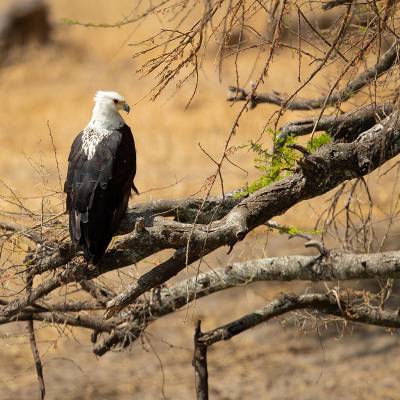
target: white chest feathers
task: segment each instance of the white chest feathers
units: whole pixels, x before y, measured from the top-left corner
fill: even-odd
[[[82,148],[88,160],[92,159],[95,153],[96,149],[98,145],[102,140],[107,138],[116,132],[110,130],[94,128],[89,126],[83,130],[82,141]]]

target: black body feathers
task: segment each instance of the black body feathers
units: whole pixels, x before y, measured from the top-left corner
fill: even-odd
[[[108,132],[84,131],[77,136],[71,147],[67,177],[64,190],[67,194],[67,210],[69,214],[69,228],[71,240],[82,248],[86,259],[94,264],[98,262],[104,254],[126,211],[131,190],[136,189],[133,182],[136,171],[136,154],[134,140],[130,128],[125,124],[116,130]]]

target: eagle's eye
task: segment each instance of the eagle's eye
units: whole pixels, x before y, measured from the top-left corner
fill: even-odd
[[[113,99],[113,102],[116,104],[118,104],[118,100],[117,99]]]

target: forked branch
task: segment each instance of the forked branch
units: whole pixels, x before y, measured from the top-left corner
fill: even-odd
[[[209,346],[219,341],[230,339],[235,336],[262,323],[269,321],[273,318],[294,310],[307,309],[317,310],[322,313],[342,318],[346,320],[391,328],[400,328],[400,317],[397,311],[387,311],[374,307],[363,304],[356,304],[363,300],[359,298],[349,300],[349,296],[345,299],[339,297],[330,293],[326,294],[311,294],[299,296],[291,295],[284,295],[272,301],[264,307],[246,315],[232,322],[208,332],[203,333],[200,340],[204,345]]]
[[[346,87],[340,90],[335,91],[330,94],[329,98],[325,95],[312,99],[295,98],[288,101],[288,98],[275,91],[268,93],[256,93],[252,91],[248,91],[242,88],[230,86],[227,101],[234,102],[250,100],[251,108],[253,108],[259,104],[275,104],[289,110],[306,110],[319,109],[323,107],[332,106],[345,102],[351,98],[364,87],[392,68],[396,63],[398,59],[399,46],[399,42],[396,40],[385,54],[380,58],[379,62],[372,67],[361,73],[354,79],[347,83]]]

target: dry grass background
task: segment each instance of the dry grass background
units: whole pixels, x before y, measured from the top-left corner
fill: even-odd
[[[120,91],[133,107],[126,121],[133,128],[138,152],[137,186],[143,194],[132,201],[144,202],[152,198],[175,198],[197,193],[215,168],[198,147],[199,141],[213,156],[220,154],[239,105],[230,106],[225,100],[227,85],[234,82],[234,70],[226,68],[220,83],[214,62],[207,61],[202,72],[199,91],[190,109],[184,110],[191,89],[185,88],[176,93],[172,89],[155,102],[140,100],[152,86],[151,79],[141,80],[135,71],[139,65],[130,58],[134,50],[126,44],[140,40],[156,26],[145,25],[136,30],[131,25],[118,29],[94,29],[64,25],[57,22],[61,17],[94,22],[113,22],[127,15],[132,7],[132,0],[109,1],[105,0],[52,0],[51,19],[56,22],[54,43],[45,48],[28,50],[20,62],[9,65],[0,70],[0,141],[1,145],[0,178],[20,196],[42,195],[46,190],[59,190],[58,176],[47,124],[49,120],[56,147],[62,176],[65,177],[67,157],[72,139],[89,121],[93,95],[97,89]],[[399,399],[398,335],[371,328],[360,329],[354,332],[341,326],[324,331],[318,337],[310,319],[306,332],[295,329],[290,321],[287,327],[277,322],[262,326],[227,343],[219,344],[209,352],[211,399]],[[262,284],[240,288],[198,302],[194,307],[159,321],[150,328],[143,343],[136,343],[130,351],[111,353],[98,360],[92,355],[90,342],[85,332],[63,328],[40,327],[39,336],[49,399],[160,399],[193,399],[193,374],[190,361],[194,318],[202,317],[204,330],[213,328],[259,306],[282,290],[302,291],[307,286]],[[15,335],[17,327],[1,327],[0,332],[0,399],[32,399],[36,397],[36,380],[27,338]],[[234,260],[303,251],[301,241],[266,235],[259,231],[251,235],[228,256],[222,249],[207,260],[213,268]],[[271,69],[265,87],[290,93],[297,85],[297,62],[289,53],[281,52]],[[233,144],[239,146],[262,133],[266,117],[277,108],[270,106],[260,106],[245,115]],[[230,165],[223,169],[226,191],[235,188],[256,177],[251,154],[242,149],[231,156],[234,161],[249,171],[249,176]],[[278,220],[307,229],[312,227],[316,216],[326,205],[327,196],[297,206]],[[376,180],[374,198],[385,209],[392,192],[378,189],[391,183],[391,176]],[[243,59],[239,67],[244,77],[251,69],[249,59]],[[307,93],[318,93],[327,83],[322,78]],[[287,113],[281,123],[303,114]],[[343,330],[347,333],[343,339],[337,340]],[[325,72],[327,82],[332,69]],[[28,203],[37,207],[37,199]],[[158,262],[156,255],[150,262]],[[310,68],[304,65],[304,74]]]

